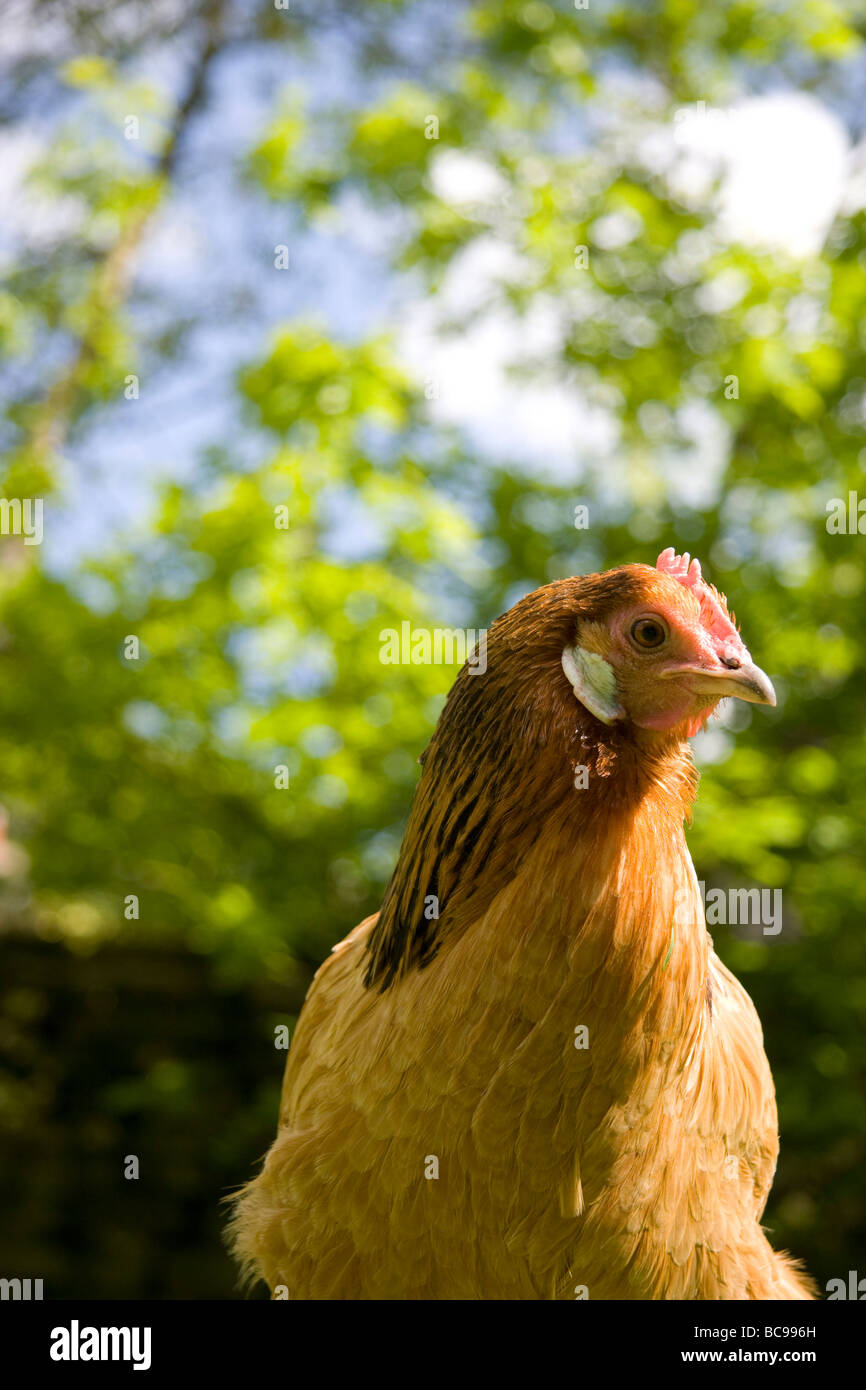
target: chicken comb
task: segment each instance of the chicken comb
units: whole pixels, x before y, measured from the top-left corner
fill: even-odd
[[[700,602],[702,622],[712,636],[722,639],[737,633],[732,616],[729,616],[723,596],[703,578],[700,561],[696,558],[691,558],[688,552],[678,556],[673,547],[669,547],[659,555],[656,564],[658,570],[669,575],[687,588],[691,589]]]

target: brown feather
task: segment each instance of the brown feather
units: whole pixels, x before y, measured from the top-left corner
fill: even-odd
[[[644,565],[561,582],[527,597],[492,627],[485,675],[459,674],[427,751],[404,842],[380,913],[355,929],[318,971],[300,1018],[286,1068],[278,1134],[260,1174],[239,1195],[231,1229],[245,1269],[298,1298],[570,1298],[584,1284],[592,1298],[809,1298],[812,1288],[787,1257],[773,1252],[759,1224],[778,1152],[776,1107],[758,1019],[746,992],[713,954],[683,829],[698,781],[682,728],[662,737],[626,723],[605,726],[576,701],[560,666],[561,652],[584,624],[602,625],[619,606],[677,586]],[[427,920],[422,909],[430,894],[439,898],[439,919]],[[589,767],[588,787],[574,788],[577,764]],[[680,602],[699,616],[698,600],[684,589]],[[574,1047],[579,1026],[589,1029],[589,1047]]]

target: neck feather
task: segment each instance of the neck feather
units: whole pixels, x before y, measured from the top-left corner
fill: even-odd
[[[673,835],[682,842],[682,826],[694,800],[697,778],[689,749],[675,731],[664,737],[625,726],[604,727],[569,696],[543,718],[504,688],[496,721],[480,718],[480,681],[463,672],[454,687],[433,739],[422,759],[423,769],[396,867],[368,945],[365,984],[385,989],[406,972],[429,965],[447,938],[462,934],[539,855],[551,873],[560,860],[565,873],[583,863],[583,885],[590,879],[585,868],[631,840],[644,863],[635,871],[651,879],[659,852]],[[566,891],[564,882],[560,889],[581,897],[578,884]],[[490,691],[485,692],[485,714],[490,706]]]

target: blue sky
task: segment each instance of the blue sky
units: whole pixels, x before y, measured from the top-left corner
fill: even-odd
[[[457,426],[480,457],[514,458],[515,468],[578,483],[585,466],[603,466],[615,491],[617,436],[613,417],[556,376],[515,385],[510,372],[530,354],[552,353],[567,328],[569,306],[536,296],[528,319],[521,320],[501,302],[476,317],[468,331],[449,340],[440,333],[441,319],[521,272],[519,261],[494,226],[454,261],[436,299],[426,299],[417,281],[390,271],[388,252],[398,229],[351,194],[337,210],[330,226],[303,227],[294,207],[274,205],[242,175],[243,160],[269,123],[284,90],[302,86],[315,110],[336,101],[370,101],[374,87],[353,67],[351,37],[334,33],[311,60],[269,43],[233,44],[213,68],[208,105],[188,129],[173,191],[152,223],[139,258],[129,308],[143,344],[182,321],[189,325],[176,361],[150,360],[147,351],[128,367],[140,376],[139,400],[118,399],[67,445],[63,495],[46,508],[45,562],[61,572],[89,553],[103,555],[120,533],[147,518],[159,481],[192,479],[203,450],[216,443],[229,448],[240,466],[266,460],[274,444],[241,419],[234,381],[238,368],[263,355],[273,329],[300,316],[320,321],[337,337],[356,339],[385,328],[393,333],[398,354],[419,380],[433,375],[442,387],[430,414],[444,426]],[[778,92],[723,112],[690,110],[674,131],[668,116],[641,126],[641,158],[667,160],[684,195],[699,198],[719,179],[718,221],[724,234],[765,244],[773,253],[806,258],[819,247],[836,207],[862,194],[866,159],[852,151],[840,120],[813,97]],[[35,206],[14,179],[63,122],[82,119],[88,99],[56,87],[56,102],[33,112],[4,136],[10,213],[5,240],[39,236],[39,217],[56,218],[56,209]],[[495,173],[479,154],[442,148],[432,168],[437,193],[456,207],[497,199]],[[723,467],[727,442],[710,420],[694,418],[692,460],[670,461],[672,486],[687,500],[700,501]],[[177,42],[142,56],[136,74],[171,94],[181,90],[191,46]],[[407,46],[423,50],[423,23],[418,18],[403,33]],[[291,269],[274,270],[274,247],[289,245]],[[597,236],[628,236],[628,229],[599,228]],[[142,152],[130,141],[123,153],[134,161]],[[607,97],[616,111],[616,83]]]

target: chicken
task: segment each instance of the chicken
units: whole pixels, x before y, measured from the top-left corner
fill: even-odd
[[[779,1151],[774,1090],[758,1017],[745,990],[714,954],[684,831],[698,780],[688,743],[725,695],[773,706],[773,685],[750,658],[721,594],[702,578],[699,562],[667,550],[654,567],[638,564],[552,583],[526,596],[490,628],[485,673],[461,669],[428,747],[399,858],[380,911],[353,930],[319,969],[302,1010],[286,1066],[277,1137],[258,1176],[237,1196],[230,1235],[247,1274],[265,1279],[276,1297],[324,1299],[809,1299],[814,1289],[789,1256],[773,1251],[760,1225]]]

